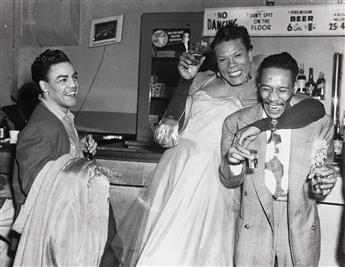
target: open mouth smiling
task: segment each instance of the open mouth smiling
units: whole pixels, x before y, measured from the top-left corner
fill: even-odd
[[[271,111],[275,113],[279,112],[284,106],[285,105],[279,104],[267,103],[267,102],[265,103],[267,108]]]
[[[69,91],[71,92],[66,92],[65,95],[68,96],[76,96],[77,95],[77,91]]]

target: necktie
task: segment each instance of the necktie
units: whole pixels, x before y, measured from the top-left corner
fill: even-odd
[[[275,133],[275,130],[271,130],[271,134],[267,142],[268,143],[269,143],[273,142],[274,146],[275,154],[279,154],[279,149],[277,147],[278,144],[281,143],[281,137],[280,135]]]
[[[274,130],[271,130],[271,135],[269,139],[268,138],[268,143],[274,142],[273,143],[274,147],[274,156],[270,161],[265,163],[265,168],[269,170],[273,173],[276,180],[276,187],[273,196],[276,199],[284,194],[284,190],[282,189],[281,182],[282,178],[284,174],[284,167],[282,163],[280,161],[277,156],[279,154],[279,150],[277,146],[281,141],[281,137],[278,133],[277,135]]]

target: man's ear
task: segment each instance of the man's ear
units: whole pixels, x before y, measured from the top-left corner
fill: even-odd
[[[47,93],[48,91],[47,83],[45,81],[41,80],[40,82],[39,80],[39,85],[41,89],[43,92],[43,93]]]

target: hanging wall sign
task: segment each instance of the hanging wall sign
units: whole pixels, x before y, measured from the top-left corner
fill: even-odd
[[[275,6],[238,7],[230,8],[215,8],[205,9],[204,16],[204,21],[203,36],[214,36],[218,29],[222,26],[230,23],[234,23],[245,26],[251,36],[320,36],[324,35],[335,36],[345,36],[345,5],[337,4],[339,5],[315,5]]]
[[[162,47],[182,43],[183,37],[183,33],[187,31],[189,29],[156,29],[153,31],[152,38],[152,42],[154,46],[158,47]]]

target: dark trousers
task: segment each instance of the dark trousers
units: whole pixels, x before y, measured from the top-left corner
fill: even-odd
[[[104,253],[103,253],[100,265],[102,267],[114,267],[119,266],[120,262],[120,261],[121,260],[116,257],[112,247],[111,248],[111,244],[117,232],[116,225],[116,223],[112,207],[110,203],[109,204],[109,215],[108,232],[108,236],[105,247]]]

